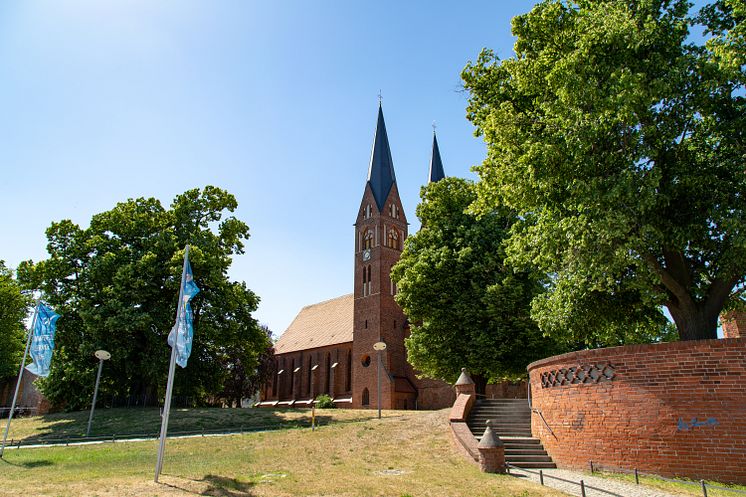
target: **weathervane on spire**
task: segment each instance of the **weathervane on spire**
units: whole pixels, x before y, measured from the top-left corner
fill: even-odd
[[[436,131],[436,127],[437,129],[436,123],[434,120],[432,123],[433,132],[435,135]]]
[[[379,106],[382,105],[382,94],[380,88],[378,94]]]

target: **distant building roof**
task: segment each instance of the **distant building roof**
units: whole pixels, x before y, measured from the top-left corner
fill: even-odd
[[[385,125],[382,109],[379,103],[377,124],[371,156],[368,175],[368,181],[370,185],[379,210],[382,211],[384,204],[393,184],[396,182],[392,158]]]
[[[303,307],[290,325],[275,344],[275,352],[279,354],[332,345],[353,341],[353,307],[354,299],[352,293],[343,296]]]
[[[433,133],[433,140],[432,153],[430,165],[430,171],[429,182],[436,182],[444,178],[445,176],[444,170],[439,150],[437,139],[435,133]]]

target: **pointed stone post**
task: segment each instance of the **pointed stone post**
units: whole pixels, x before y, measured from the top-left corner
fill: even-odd
[[[475,395],[477,390],[473,381],[468,374],[465,368],[462,368],[460,376],[455,384],[455,388],[458,395],[464,394],[465,395]]]
[[[494,432],[492,429],[492,420],[488,420],[486,429],[478,445],[479,455],[479,462],[481,471],[491,473],[503,473],[505,470],[505,463],[504,444]]]

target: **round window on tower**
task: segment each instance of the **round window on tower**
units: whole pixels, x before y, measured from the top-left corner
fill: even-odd
[[[370,356],[366,354],[361,357],[361,363],[363,367],[369,367],[371,360]]]

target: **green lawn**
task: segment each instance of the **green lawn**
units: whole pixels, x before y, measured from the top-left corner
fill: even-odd
[[[162,496],[189,495],[286,497],[291,496],[335,496],[448,497],[457,496],[508,497],[561,496],[559,492],[508,476],[484,474],[455,450],[448,437],[447,411],[425,412],[402,411],[387,412],[383,420],[377,420],[373,411],[324,411],[328,424],[313,432],[309,429],[288,429],[232,436],[187,438],[168,440],[161,484],[152,482],[157,449],[157,441],[8,450],[0,464],[0,496]],[[308,412],[293,413],[268,410],[263,414],[249,410],[252,415],[303,418]],[[366,421],[352,421],[364,415]]]

